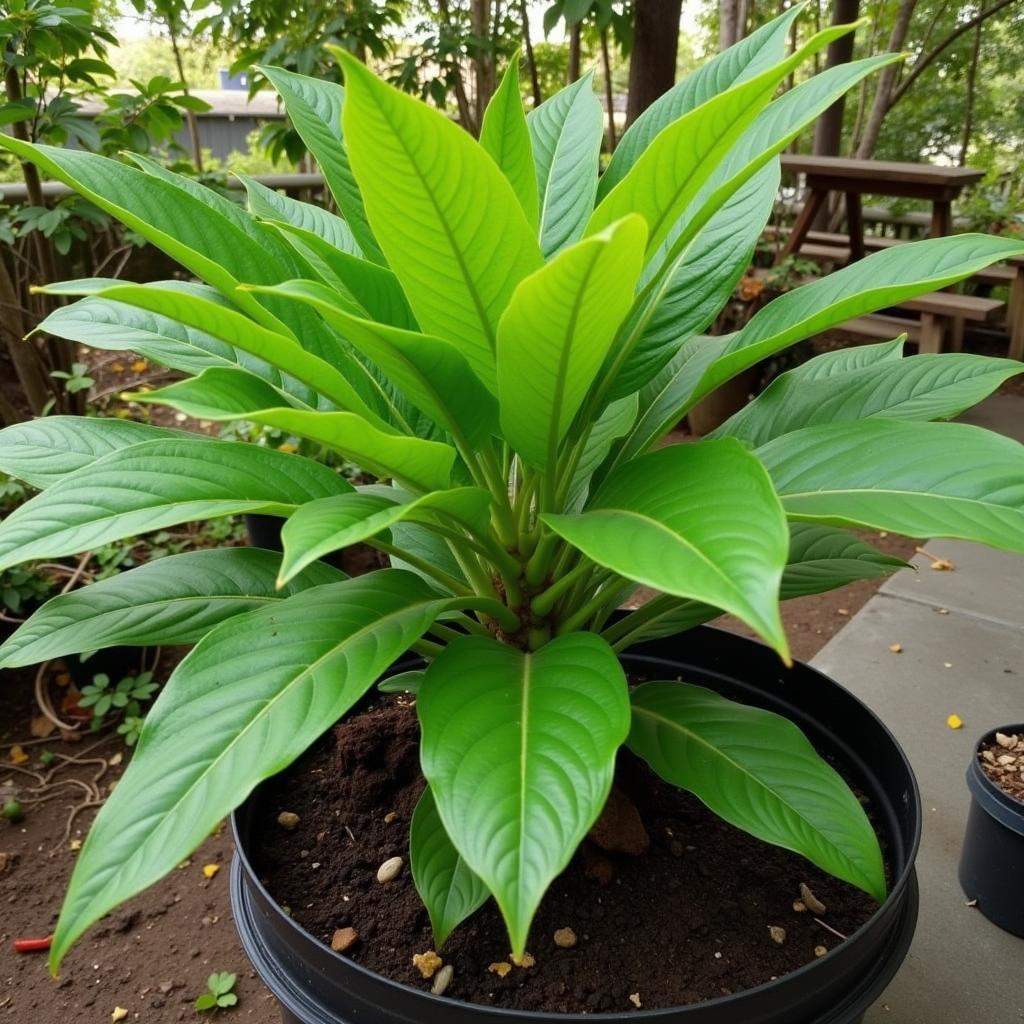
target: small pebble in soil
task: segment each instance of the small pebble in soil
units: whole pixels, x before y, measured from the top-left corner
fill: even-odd
[[[488,968],[489,973],[493,973],[502,978],[506,977],[512,971],[512,965],[506,961],[491,963]]]
[[[385,861],[379,868],[377,872],[377,881],[383,884],[388,883],[396,879],[402,871],[404,864],[403,858],[396,856]]]
[[[800,883],[800,891],[801,899],[805,906],[814,913],[820,915],[826,913],[827,909],[826,905],[820,901],[805,883]]]
[[[412,958],[413,964],[424,979],[430,979],[443,965],[443,961],[434,950],[429,950],[423,953],[414,954]]]
[[[1005,749],[1013,749],[1016,745],[1017,741],[1017,737],[997,732],[995,738],[997,744]]]
[[[392,811],[387,813],[384,817],[384,821],[386,824],[390,824],[394,822],[398,818],[397,812]]]
[[[639,992],[637,992],[632,994],[628,997],[630,1002],[639,1010],[642,1006],[641,998]]]
[[[803,901],[798,899],[793,902],[792,907],[793,911],[797,913],[805,913],[807,910],[807,908]]]
[[[983,759],[990,764],[996,764],[996,757],[994,753],[990,750],[983,750],[982,755]]]
[[[353,927],[345,927],[334,931],[331,941],[331,949],[337,952],[343,953],[355,945],[359,938],[358,932]]]
[[[431,988],[431,993],[436,996],[443,995],[451,983],[455,971],[451,965],[446,965],[440,969],[433,981]]]
[[[997,757],[997,763],[1001,766],[1008,766],[1016,763],[1016,757],[1011,754],[1004,754]]]
[[[577,943],[577,937],[574,931],[568,927],[555,930],[554,937],[554,941],[556,945],[562,948],[573,948]]]
[[[767,927],[772,941],[781,946],[786,940],[786,931],[783,927],[773,925]]]
[[[300,819],[298,815],[293,812],[287,811],[282,811],[278,816],[277,821],[280,826],[285,829],[290,831],[295,829],[299,823]]]
[[[823,945],[819,945],[814,948],[814,955],[819,958],[824,956],[828,953],[828,949]]]

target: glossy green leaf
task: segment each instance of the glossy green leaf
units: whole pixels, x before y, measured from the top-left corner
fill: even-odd
[[[15,424],[0,431],[0,471],[39,489],[43,489],[114,451],[157,438],[186,438],[195,436],[184,432],[111,417],[91,417],[51,416]]]
[[[485,884],[472,871],[453,845],[440,817],[429,785],[424,791],[413,814],[410,830],[410,865],[415,886],[429,914],[436,948],[440,949],[453,930],[486,902],[490,894]]]
[[[289,118],[323,173],[329,189],[363,252],[373,262],[384,263],[383,255],[370,227],[359,188],[351,169],[343,138],[342,115],[345,99],[344,87],[327,80],[310,78],[278,67],[263,66],[258,69],[265,75],[285,102]]]
[[[520,283],[498,326],[498,388],[503,436],[528,463],[543,470],[555,465],[560,444],[597,375],[619,327],[632,303],[635,285],[642,268],[647,229],[641,217],[633,216],[568,248]]]
[[[480,132],[480,144],[491,156],[509,181],[531,226],[537,226],[539,203],[536,172],[529,132],[519,86],[519,65],[517,60],[512,60],[485,111]]]
[[[330,447],[380,477],[401,479],[417,490],[443,489],[448,486],[456,456],[455,449],[445,444],[382,430],[354,412],[325,412],[285,407],[269,384],[238,371],[225,368],[211,368],[196,378],[180,381],[159,390],[132,395],[134,400],[165,404],[196,418],[223,421],[242,419],[280,429]]]
[[[788,647],[778,610],[779,581],[787,558],[788,536],[784,513],[763,466],[739,442],[727,439],[667,447],[627,463],[609,477],[581,515],[543,515],[546,524],[594,561],[631,580],[677,596],[697,599],[734,613],[754,629],[788,659]]]
[[[417,694],[424,675],[424,670],[411,670],[392,675],[387,677],[378,684],[378,690],[383,693],[400,693]]]
[[[669,125],[716,95],[738,83],[756,76],[784,58],[791,24],[806,5],[796,4],[783,14],[707,62],[681,80],[646,109],[624,133],[600,182],[599,195],[602,199],[625,175],[658,134]]]
[[[1024,365],[1020,361],[961,354],[935,355],[922,354],[893,362],[882,362],[857,371],[811,380],[797,370],[782,374],[756,399],[720,426],[713,436],[734,436],[757,446],[802,427],[879,417],[889,420],[932,420],[953,418],[991,394],[1002,382],[1024,371]]]
[[[32,559],[61,557],[94,548],[138,533],[153,531],[191,521],[252,512],[286,515],[305,502],[351,489],[340,475],[311,460],[248,444],[207,439],[155,439],[114,451],[69,475],[15,510],[0,525],[0,570]]]
[[[479,636],[455,641],[429,666],[416,703],[422,729],[421,763],[446,831],[466,863],[494,895],[506,921],[515,955],[523,954],[532,918],[548,885],[563,870],[602,809],[611,787],[616,751],[629,730],[629,705],[625,675],[611,648],[593,633],[563,635],[532,654]]]
[[[770,473],[787,514],[792,518],[841,526],[850,525],[883,529],[914,537],[949,537],[976,541],[1011,551],[1024,552],[1024,446],[1010,439],[967,424],[902,422],[878,419],[806,428],[777,438],[757,450],[758,457]]]
[[[314,587],[343,580],[345,574],[323,563],[312,564],[284,589],[275,588],[281,554],[252,548],[230,548],[191,551],[167,556],[77,590],[51,598],[0,647],[0,667],[12,668],[112,646],[182,645],[195,643],[221,621]]]
[[[548,258],[581,237],[592,213],[598,185],[598,164],[603,135],[603,112],[593,92],[592,75],[588,74],[561,90],[529,113],[527,123],[532,145],[539,197],[539,237],[544,256]]]
[[[799,853],[825,871],[864,890],[881,903],[886,895],[885,871],[879,843],[862,805],[838,773],[820,756],[795,724],[772,712],[734,702],[702,687],[676,682],[650,682],[631,692],[633,723],[627,745],[667,781],[692,792],[718,816],[762,840]]]
[[[566,510],[577,511],[584,503],[591,489],[591,481],[595,472],[605,460],[614,443],[629,431],[636,420],[639,408],[638,396],[634,394],[609,404],[594,424],[572,476],[565,505]]]
[[[422,329],[457,343],[477,375],[493,392],[496,387],[495,336],[498,320],[518,282],[541,264],[541,255],[523,211],[509,183],[493,161],[468,134],[441,113],[385,84],[354,58],[343,58],[347,84],[344,124],[352,165],[361,188],[370,222],[391,267],[401,283]]]
[[[283,284],[275,289],[281,294],[313,305],[359,351],[381,368],[409,399],[412,403],[460,439],[464,438],[471,445],[481,446],[497,430],[497,402],[473,373],[461,351],[440,338],[392,327],[355,316],[345,310],[329,290],[313,283],[296,281]]]
[[[486,533],[489,520],[490,494],[481,488],[468,487],[437,491],[403,503],[395,490],[394,500],[382,494],[379,488],[372,493],[357,491],[311,502],[302,506],[288,519],[282,531],[284,554],[280,568],[280,581],[287,582],[311,563],[329,553],[375,536],[401,520],[429,524],[440,522],[455,527],[464,526],[479,534]]]
[[[261,780],[281,771],[354,704],[373,685],[379,675],[449,605],[411,574],[388,570],[310,590],[221,624],[208,634],[178,666],[147,715],[144,731],[128,769],[96,818],[75,867],[51,948],[51,965],[56,968],[72,943],[91,923],[177,866]]]

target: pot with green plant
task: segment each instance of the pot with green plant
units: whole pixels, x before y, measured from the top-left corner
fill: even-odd
[[[0,569],[190,520],[255,512],[284,517],[283,553],[238,548],[178,554],[46,604],[0,648],[6,667],[115,643],[195,643],[154,702],[129,768],[94,823],[75,868],[51,948],[53,970],[91,923],[174,868],[236,807],[240,848],[234,880],[235,911],[247,949],[291,1021],[562,1020],[589,1007],[559,1003],[528,1013],[460,1000],[460,974],[441,998],[322,946],[260,884],[250,858],[270,827],[252,793],[374,696],[373,687],[397,661],[416,692],[423,799],[412,821],[411,870],[440,946],[479,913],[500,913],[502,945],[523,964],[535,914],[600,815],[624,759],[673,795],[682,787],[731,825],[874,900],[859,929],[794,971],[691,1005],[654,1005],[635,992],[609,1015],[695,1021],[854,1022],[901,962],[916,916],[913,859],[920,813],[911,771],[886,728],[848,693],[790,658],[778,602],[898,568],[848,531],[855,527],[964,538],[1024,551],[1024,447],[975,427],[944,423],[1021,369],[1020,363],[965,355],[903,357],[903,339],[823,355],[787,373],[704,441],[659,448],[661,437],[712,389],[787,346],[864,313],[949,285],[1024,247],[977,234],[891,248],[772,301],[734,335],[702,337],[744,270],[776,196],[779,151],[844,92],[893,56],[842,64],[775,96],[792,71],[853,26],[829,28],[786,57],[794,8],[679,84],[630,128],[599,181],[600,109],[584,79],[525,116],[513,67],[490,103],[479,143],[438,112],[388,86],[344,52],[345,88],[266,68],[323,172],[340,213],[305,206],[250,183],[247,210],[140,157],[134,167],[78,152],[1,141],[162,248],[200,280],[142,286],[91,279],[50,288],[80,300],[53,312],[40,329],[75,342],[134,350],[192,376],[134,397],[210,420],[244,420],[285,430],[352,461],[381,482],[355,488],[328,466],[305,456],[112,420],[51,418],[0,433],[0,468],[42,491],[0,523]],[[350,580],[319,559],[361,539],[388,555],[392,567]],[[698,626],[728,611],[761,636],[764,646]],[[639,585],[658,592],[635,611],[616,611]],[[587,937],[589,957],[611,941],[597,931]]]

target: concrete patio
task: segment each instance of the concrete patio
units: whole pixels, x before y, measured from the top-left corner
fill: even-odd
[[[898,572],[813,661],[816,666],[853,691],[880,715],[901,742],[916,771],[923,799],[924,833],[917,865],[921,890],[921,912],[917,934],[907,960],[885,994],[865,1018],[866,1024],[1012,1024],[1024,1020],[1024,940],[1003,932],[967,904],[956,877],[969,800],[964,777],[977,738],[990,728],[1024,719],[1024,559],[965,542],[934,540],[924,545],[929,555],[952,562],[952,571],[932,570],[932,558],[919,554],[914,560],[919,572]],[[1024,399],[997,395],[965,419],[1024,440]],[[962,729],[951,730],[945,719],[955,712],[964,722]],[[892,644],[902,645],[900,654],[889,650]]]

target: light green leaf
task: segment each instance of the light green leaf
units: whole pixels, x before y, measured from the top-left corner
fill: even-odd
[[[513,448],[530,464],[543,470],[555,465],[560,444],[593,383],[619,327],[631,305],[635,286],[641,270],[647,230],[641,217],[633,216],[568,248],[520,283],[498,326],[498,386],[503,434]]]
[[[716,95],[738,83],[754,77],[784,59],[792,22],[804,8],[805,4],[798,4],[712,59],[681,80],[643,112],[627,130],[619,141],[608,167],[601,178],[598,195],[602,198],[622,179],[658,134],[669,125]]]
[[[389,570],[305,591],[284,601],[223,623],[206,636],[177,667],[148,714],[142,736],[128,769],[98,815],[75,866],[51,948],[51,965],[55,970],[73,942],[102,915],[175,868],[263,778],[281,771],[341,716],[373,685],[380,673],[450,605],[408,572]]]
[[[838,773],[819,755],[796,725],[777,714],[731,701],[703,687],[677,682],[650,682],[632,692],[633,723],[627,745],[668,782],[692,792],[718,816],[762,840],[799,853],[825,871],[864,890],[881,903],[886,895],[885,871],[878,840],[861,804]]]
[[[485,884],[473,873],[452,843],[439,816],[429,785],[424,791],[413,814],[410,830],[410,865],[415,886],[429,914],[436,948],[440,949],[453,930],[486,902],[490,894]]]
[[[194,643],[222,621],[313,587],[342,580],[344,574],[328,565],[316,562],[295,578],[286,589],[274,588],[281,554],[252,548],[232,548],[191,551],[162,558],[49,600],[0,647],[0,666],[8,668],[33,664],[73,654],[115,646],[181,645]]]
[[[44,489],[67,475],[91,464],[111,452],[155,438],[187,438],[196,436],[184,432],[116,418],[94,417],[52,416],[15,424],[0,431],[0,471],[39,489]]]
[[[196,418],[223,421],[242,419],[280,429],[330,447],[380,477],[401,479],[417,490],[438,490],[448,487],[456,455],[455,449],[445,444],[382,430],[354,412],[323,412],[285,407],[269,385],[239,371],[225,368],[211,368],[196,378],[177,382],[162,389],[133,395],[133,400],[165,404]]]
[[[158,530],[189,521],[252,512],[288,515],[300,504],[351,489],[341,476],[311,460],[244,443],[202,439],[159,439],[116,450],[67,476],[12,512],[0,525],[0,570],[34,559],[64,557],[139,533]]]
[[[378,690],[383,693],[402,693],[417,694],[424,675],[424,670],[411,670],[392,675],[387,677],[378,684]]]
[[[1020,361],[961,354],[935,355],[922,354],[893,362],[883,362],[844,374],[809,380],[797,370],[778,376],[765,392],[719,427],[712,436],[734,436],[757,447],[781,435],[803,427],[880,417],[889,420],[932,420],[953,418],[983,399],[1009,378],[1024,371],[1024,365]]]
[[[486,107],[480,133],[480,144],[489,153],[511,184],[531,226],[537,227],[539,198],[531,141],[519,86],[519,60],[511,60],[499,86]]]
[[[263,66],[258,69],[266,76],[284,101],[291,122],[321,169],[329,189],[363,252],[375,263],[384,263],[383,255],[370,227],[359,188],[351,169],[343,138],[342,115],[346,93],[342,86],[326,80],[310,78],[278,67]]]
[[[593,93],[592,74],[587,74],[542,103],[526,117],[532,145],[540,204],[539,215],[539,237],[544,256],[548,258],[581,237],[592,213],[598,185],[598,163],[603,134],[603,116],[601,107]]]
[[[577,633],[558,638],[532,654],[482,637],[469,637],[453,642],[429,667],[416,703],[422,729],[421,763],[447,834],[466,863],[494,895],[504,916],[515,955],[524,953],[530,923],[548,885],[563,870],[602,809],[611,787],[616,751],[630,729],[626,676],[610,647],[593,633]]]
[[[395,491],[393,501],[378,488],[371,492],[357,491],[311,502],[301,507],[286,522],[282,531],[284,554],[280,568],[280,581],[287,582],[311,563],[329,553],[375,536],[401,520],[429,524],[439,523],[455,526],[464,526],[478,534],[485,534],[488,528],[490,505],[490,493],[480,488],[467,487],[433,492],[415,500],[402,502],[400,492]]]
[[[565,504],[565,509],[575,511],[582,507],[591,489],[591,477],[604,461],[615,441],[627,433],[637,418],[639,403],[638,395],[634,394],[609,404],[594,424],[573,474]]]
[[[313,283],[296,281],[277,286],[278,293],[313,305],[355,348],[381,368],[415,406],[445,427],[458,439],[464,438],[471,446],[482,446],[497,430],[497,402],[473,373],[461,352],[452,345],[440,338],[392,327],[355,316],[345,310],[329,290]]]
[[[778,610],[779,583],[787,555],[788,539],[784,513],[763,467],[738,441],[726,440],[669,446],[628,463],[609,476],[581,515],[542,515],[543,522],[594,561],[631,580],[673,595],[700,600],[738,615],[788,659],[788,646]]]
[[[805,428],[776,439],[757,450],[757,456],[769,471],[787,514],[792,518],[841,526],[853,525],[887,530],[914,537],[948,537],[976,541],[1007,550],[1024,552],[1024,446],[1008,438],[967,424],[907,422],[872,420]]]
[[[493,393],[496,388],[495,351],[497,322],[518,282],[541,264],[541,255],[524,213],[507,179],[476,142],[443,114],[385,84],[353,57],[343,57],[347,86],[344,120],[351,161],[362,191],[369,220],[423,330],[456,342],[475,372]]]

